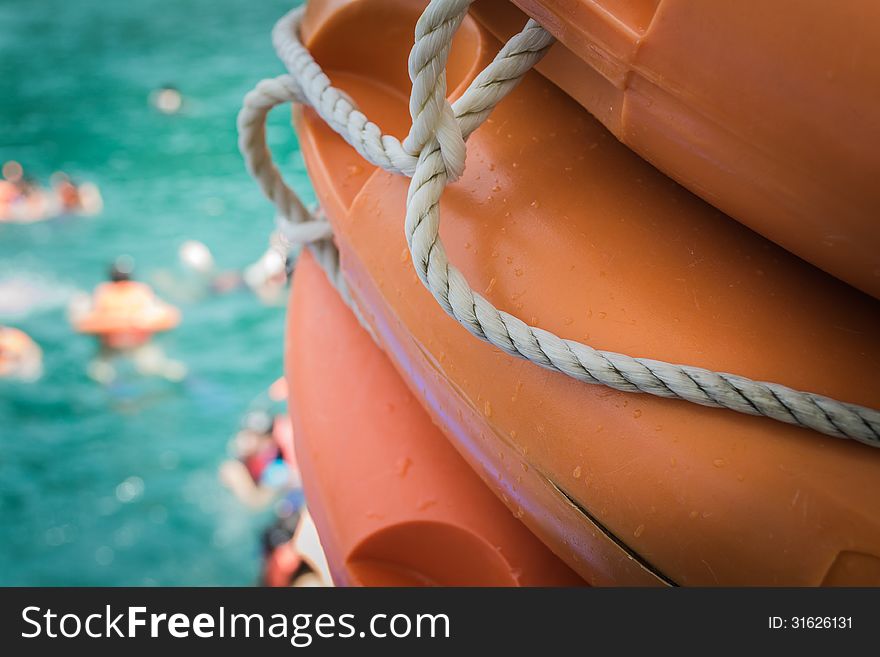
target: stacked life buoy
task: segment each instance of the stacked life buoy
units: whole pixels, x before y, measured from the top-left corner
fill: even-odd
[[[383,354],[341,300],[311,256],[305,252],[297,265],[291,299],[286,357],[297,455],[308,499],[317,501],[311,511],[335,582],[341,585],[583,585],[583,581],[534,537],[483,484],[441,434]]]
[[[728,19],[722,2],[638,4],[617,17],[592,3],[516,2],[562,40],[554,46],[534,21],[504,47],[497,41],[527,19],[510,3],[469,2],[397,0],[311,0],[304,14],[289,16],[276,27],[276,47],[292,74],[257,88],[241,114],[242,145],[252,170],[292,225],[291,237],[306,242],[345,300],[447,440],[525,527],[589,584],[737,585],[880,584],[880,453],[870,447],[880,435],[880,387],[870,377],[880,363],[880,305],[877,296],[879,231],[872,219],[880,205],[865,173],[880,170],[877,154],[846,135],[877,133],[877,114],[834,122],[834,111],[879,100],[880,78],[872,30],[880,16],[867,2],[859,23],[843,8],[827,5],[793,13],[774,3],[754,25]],[[357,517],[358,481],[331,474],[337,458],[328,427],[297,432],[297,449],[322,466],[303,472],[319,532],[363,544],[381,543],[381,531]],[[308,353],[342,359],[353,339],[333,330],[296,281],[288,335],[288,372],[295,423],[308,421],[310,392],[328,373]],[[273,104],[292,99],[312,105],[295,113],[300,143],[324,216],[312,219],[288,192],[266,157],[260,119]],[[342,395],[330,397],[369,447],[393,420],[370,406],[368,389],[357,394],[357,356],[350,353],[348,391],[364,397],[349,409]],[[708,23],[721,25],[704,60],[681,65],[688,32]],[[351,575],[359,549],[327,549],[339,583],[368,583]],[[407,508],[395,522],[411,526],[432,513],[414,502],[375,498],[370,509]],[[824,71],[793,35],[821,33]],[[408,573],[427,568],[387,544],[381,553]],[[750,66],[722,56],[735,43],[752,43]],[[439,63],[454,104],[447,104],[439,79],[423,77]],[[781,78],[802,94],[779,98]],[[456,146],[467,131],[466,164]],[[432,43],[456,33],[451,49]],[[739,104],[729,99],[744,88],[750,93]],[[410,81],[402,67],[412,47]],[[723,64],[730,75],[703,75]],[[550,49],[537,71],[524,72]],[[808,158],[799,140],[812,140]],[[509,82],[498,71],[516,69]]]

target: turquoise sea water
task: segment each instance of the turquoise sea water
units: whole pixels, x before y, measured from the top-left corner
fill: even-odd
[[[0,225],[0,322],[24,328],[44,349],[45,376],[35,384],[0,383],[0,585],[243,585],[255,582],[259,562],[258,533],[267,518],[245,510],[220,485],[216,475],[229,438],[250,401],[281,374],[284,308],[266,308],[245,292],[183,304],[184,324],[158,340],[169,356],[185,362],[191,373],[183,383],[135,380],[103,388],[86,377],[86,365],[96,350],[90,338],[73,334],[66,318],[66,304],[74,290],[89,290],[101,280],[109,262],[121,252],[133,255],[142,280],[175,266],[178,244],[190,237],[209,244],[221,268],[239,268],[256,259],[265,248],[273,211],[245,172],[236,147],[235,117],[242,96],[258,79],[283,72],[270,46],[269,32],[274,21],[292,6],[290,0],[31,0],[0,0],[0,160],[16,159],[42,182],[58,169],[100,185],[105,205],[101,216],[68,218],[30,225]],[[308,185],[286,113],[281,109],[272,115],[268,138],[294,185],[309,198]],[[186,101],[180,115],[162,115],[148,101],[151,90],[168,83],[180,88]],[[24,289],[23,302],[9,303]]]

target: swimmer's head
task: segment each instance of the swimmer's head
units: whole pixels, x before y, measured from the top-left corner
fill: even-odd
[[[71,179],[69,175],[62,171],[55,171],[50,177],[50,184],[54,187],[71,183]]]
[[[194,240],[188,240],[181,245],[178,252],[179,258],[184,267],[198,273],[209,273],[214,267],[214,259],[209,249],[204,243]]]
[[[274,416],[266,411],[256,410],[246,414],[242,422],[242,430],[260,434],[269,434],[272,430],[274,423]]]
[[[4,163],[2,169],[2,173],[3,177],[11,182],[16,183],[22,180],[23,174],[23,168],[17,161],[11,160]]]
[[[164,114],[175,114],[181,109],[183,100],[180,91],[172,85],[164,85],[151,94],[153,105]]]
[[[134,267],[134,261],[132,256],[124,255],[117,258],[112,264],[108,273],[108,277],[111,281],[116,282],[128,281],[132,278]]]

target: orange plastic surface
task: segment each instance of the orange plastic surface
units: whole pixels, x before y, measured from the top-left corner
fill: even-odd
[[[334,226],[352,292],[402,376],[471,465],[542,540],[592,584],[765,584],[769,585],[880,584],[880,451],[761,418],[584,384],[508,356],[477,340],[446,316],[417,279],[409,259],[403,227],[407,180],[371,168],[309,110],[298,118],[301,145],[318,196]],[[880,406],[880,389],[872,379],[880,364],[880,305],[726,217],[635,156],[574,101],[537,74],[530,74],[469,140],[466,173],[442,195],[442,234],[450,256],[475,288],[499,306],[542,328],[609,350],[740,374],[875,407]],[[405,61],[419,7],[405,0],[310,2],[306,37],[332,79],[387,130],[402,138],[407,128]],[[498,43],[469,17],[454,47],[449,89],[460,89],[496,51]],[[375,40],[372,12],[396,26],[386,39]]]
[[[74,328],[78,333],[101,335],[130,332],[156,333],[171,330],[180,324],[180,313],[178,309],[164,302],[158,301],[149,286],[139,282],[128,281],[101,284],[96,292],[92,310],[87,315],[74,321]]]
[[[308,252],[304,252],[297,264],[289,311],[286,360],[297,454],[309,505],[336,584],[377,586],[414,585],[576,586],[585,583],[523,526],[483,484],[440,433],[383,354],[346,308]]]
[[[872,0],[842,0],[838,2],[694,0],[513,0],[560,40],[537,68],[596,116],[617,138],[660,169],[709,202],[794,253],[876,297],[880,297],[880,61],[880,4]],[[481,0],[474,5],[472,13],[503,41],[521,28],[527,17],[509,2]]]

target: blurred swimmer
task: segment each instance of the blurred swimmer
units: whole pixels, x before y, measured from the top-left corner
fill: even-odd
[[[103,209],[103,199],[100,190],[96,184],[89,182],[84,182],[78,186],[78,190],[80,205],[79,214],[90,215],[95,215],[100,214]]]
[[[38,186],[33,179],[28,176],[22,175],[14,184],[16,192],[11,201],[0,214],[8,220],[21,223],[28,223],[42,220],[58,215],[57,209],[58,205],[55,201],[55,197],[49,194]]]
[[[146,284],[132,280],[134,262],[129,256],[121,256],[110,267],[108,281],[99,285],[90,299],[77,298],[70,306],[70,317],[75,329],[81,333],[95,335],[100,345],[99,355],[89,366],[89,374],[98,382],[109,383],[115,379],[116,371],[112,361],[119,356],[129,356],[140,374],[156,375],[175,381],[183,379],[187,368],[181,363],[168,359],[159,347],[150,343],[154,334],[175,328],[180,323],[180,313],[176,308],[157,298],[151,288]]]
[[[81,205],[79,190],[70,179],[68,175],[62,172],[55,172],[50,178],[50,182],[60,205],[61,212],[66,213],[73,213],[79,210]]]
[[[178,251],[178,256],[180,261],[184,267],[196,273],[207,276],[211,275],[214,271],[215,263],[213,256],[209,248],[202,242],[195,240],[186,240],[180,247]]]
[[[182,96],[179,90],[172,85],[165,85],[151,93],[151,102],[159,111],[165,114],[176,114],[182,108],[183,100]]]
[[[89,182],[78,186],[64,172],[57,172],[51,176],[49,188],[43,188],[24,172],[20,164],[14,161],[7,161],[2,168],[3,178],[0,182],[0,221],[10,221],[22,223],[29,223],[54,218],[62,215],[79,214],[95,215],[103,209],[103,202],[97,186]]]
[[[264,531],[262,539],[263,549],[263,566],[261,576],[261,585],[269,587],[325,587],[333,585],[328,565],[313,522],[307,509],[303,509],[287,515],[279,515],[275,522]]]
[[[13,159],[4,163],[2,167],[2,174],[3,178],[0,182],[0,221],[21,221],[28,200],[27,196],[29,191],[30,184],[25,178],[22,165]]]
[[[286,492],[293,492],[298,501],[293,506],[300,506],[302,502],[301,483],[298,470],[289,466],[284,460],[280,444],[290,427],[290,418],[284,415],[274,416],[264,411],[252,411],[245,416],[241,428],[229,445],[233,457],[221,465],[219,473],[220,479],[235,495],[238,499],[251,508],[257,509],[265,507]]]
[[[157,286],[163,293],[180,302],[192,302],[213,294],[224,294],[244,288],[245,286],[241,273],[237,271],[218,271],[213,255],[205,244],[196,240],[187,240],[178,248],[178,267],[173,269],[164,269],[154,273],[152,277]]]
[[[23,178],[23,168],[21,164],[13,160],[11,160],[4,163],[2,169],[2,176],[8,181],[14,184],[18,183]]]
[[[285,298],[285,290],[290,274],[288,262],[277,246],[270,246],[258,260],[241,271],[235,270],[218,271],[212,252],[204,243],[196,240],[186,240],[178,249],[179,270],[175,272],[164,270],[153,275],[154,281],[163,292],[180,301],[190,301],[213,294],[220,295],[247,289],[251,291],[266,305],[281,305]]]
[[[181,244],[178,250],[178,267],[160,270],[152,274],[152,278],[158,288],[162,293],[179,302],[190,302],[198,300],[209,294],[215,274],[215,265],[213,255],[205,244],[196,240],[187,240]]]
[[[12,219],[12,207],[21,197],[21,184],[23,173],[21,165],[15,161],[6,161],[2,167],[2,179],[0,179],[0,221]]]
[[[92,215],[97,214],[103,209],[103,200],[97,186],[92,183],[75,184],[65,172],[56,172],[49,178],[57,203],[60,207],[60,214],[81,214]]]
[[[285,298],[285,290],[289,277],[288,260],[276,247],[270,247],[257,261],[245,269],[243,275],[244,282],[265,305],[279,305],[283,303]]]
[[[19,329],[0,325],[0,378],[16,379],[27,382],[34,382],[42,376],[42,351],[30,337]]]
[[[211,292],[217,294],[223,294],[243,288],[245,284],[242,274],[238,271],[233,270],[223,271],[217,271],[213,255],[206,245],[194,240],[189,240],[182,245],[179,252],[179,257],[184,268],[196,275],[203,277],[205,287]]]
[[[17,185],[3,178],[0,182],[0,222],[11,220],[12,216],[12,206],[18,199],[20,195]]]

